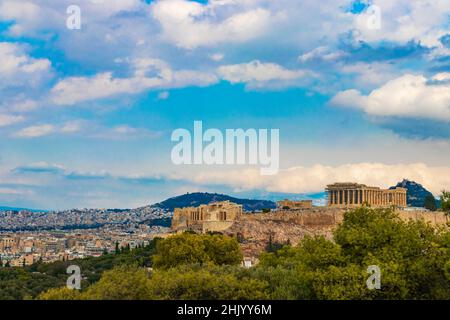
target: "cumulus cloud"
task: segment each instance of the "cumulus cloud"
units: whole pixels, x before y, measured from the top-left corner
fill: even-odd
[[[355,16],[354,24],[355,28],[354,33],[355,39],[370,42],[376,42],[385,40],[402,43],[406,43],[412,40],[418,41],[423,44],[429,47],[434,47],[439,45],[439,38],[449,30],[448,21],[448,16],[450,13],[450,2],[446,0],[427,0],[419,1],[399,0],[395,1],[385,0],[374,0],[370,2],[376,10],[369,9]],[[380,18],[380,29],[371,27],[373,19],[377,19]]]
[[[174,0],[168,1],[156,1],[152,6],[152,16],[160,23],[163,30],[163,38],[182,48],[192,49],[201,46],[211,46],[219,43],[234,42],[244,42],[262,36],[275,18],[270,10],[258,7],[249,9],[242,12],[236,12],[221,18],[216,9],[229,4],[234,5],[233,1],[222,2],[220,6],[219,1],[212,1],[207,4],[202,4],[194,1]]]
[[[49,27],[55,30],[65,28],[65,22],[68,16],[66,12],[67,7],[74,4],[72,0],[62,0],[52,3],[45,0],[22,1],[8,0],[4,0],[0,2],[0,20],[12,21],[14,22],[8,30],[9,34],[16,36],[21,36],[30,34],[35,35],[38,31]],[[139,0],[110,0],[106,1],[100,0],[79,0],[76,4],[81,8],[82,18],[87,17],[92,24],[115,15],[121,12],[131,11],[135,11],[143,8],[143,3]]]
[[[0,114],[0,127],[7,126],[21,122],[25,120],[26,119],[22,116],[14,115],[3,114]]]
[[[189,86],[204,86],[217,82],[217,77],[213,74],[190,70],[172,70],[164,61],[157,59],[137,59],[132,62],[134,70],[132,77],[114,77],[112,72],[108,72],[97,74],[91,77],[70,77],[60,80],[51,90],[51,99],[55,104],[62,105],[73,105],[85,101],[100,99],[122,94],[135,94],[145,90],[167,88],[171,88]]]
[[[33,138],[45,136],[55,132],[56,130],[55,126],[48,124],[44,124],[42,125],[36,125],[24,128],[19,131],[15,134],[17,137],[28,138]]]
[[[213,61],[218,62],[223,60],[225,56],[223,55],[225,54],[219,53],[216,53],[209,55],[209,58]]]
[[[450,73],[440,73],[430,78],[420,75],[407,74],[388,82],[379,88],[374,90],[369,95],[363,95],[360,91],[353,89],[342,91],[335,95],[331,101],[331,105],[343,107],[349,107],[358,108],[371,115],[380,116],[394,116],[414,118],[425,118],[450,122]]]
[[[118,140],[142,138],[148,138],[152,139],[160,136],[160,132],[156,131],[152,131],[144,128],[136,128],[125,124],[112,127],[106,127],[92,121],[82,120],[74,120],[59,124],[44,124],[26,127],[15,133],[14,136],[20,138],[34,138],[57,134],[60,135],[79,135],[92,138]]]
[[[275,81],[281,84],[284,83],[292,83],[296,80],[313,74],[311,72],[302,70],[289,70],[277,64],[271,63],[263,63],[257,60],[255,60],[248,63],[229,65],[225,65],[218,68],[218,72],[221,78],[232,83],[245,83],[256,87],[263,86]]]
[[[315,61],[334,62],[346,56],[348,54],[341,50],[334,50],[328,47],[324,46],[320,46],[320,47],[315,48],[312,50],[305,53],[301,54],[298,58],[299,61],[304,63],[308,62]]]
[[[36,59],[30,56],[25,52],[24,48],[17,44],[6,42],[0,42],[0,89],[7,87],[20,86],[36,86],[43,77],[49,74],[52,65],[48,59]]]
[[[385,188],[392,186],[404,178],[410,179],[422,184],[437,196],[443,188],[450,188],[450,166],[429,166],[423,163],[402,164],[364,163],[357,163],[337,166],[330,166],[319,164],[308,167],[300,166],[282,170],[275,176],[261,176],[258,169],[201,171],[192,174],[181,173],[173,176],[173,178],[182,177],[195,183],[210,185],[224,185],[232,187],[237,191],[256,190],[264,190],[270,192],[304,193],[323,192],[326,185],[336,182],[355,182],[362,183],[372,186],[379,186]]]
[[[390,80],[395,78],[398,76],[397,72],[394,67],[391,63],[381,62],[374,62],[370,63],[360,62],[355,62],[357,63],[352,63],[340,65],[338,69],[342,73],[346,75],[355,75],[355,82],[358,86],[372,88],[383,84]]]

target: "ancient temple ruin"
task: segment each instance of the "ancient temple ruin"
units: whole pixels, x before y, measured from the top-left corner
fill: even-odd
[[[328,185],[325,189],[328,195],[328,206],[333,207],[353,207],[365,204],[375,207],[386,207],[390,206],[405,207],[407,206],[406,197],[407,189],[398,187],[394,189],[381,189],[378,187],[373,187],[362,184],[348,182],[344,183],[336,183]]]
[[[215,202],[205,205],[205,204],[195,207],[175,208],[172,223],[172,229],[179,231],[190,229],[198,230],[203,232],[216,231],[222,231],[228,228],[237,220],[241,217],[243,211],[242,206],[229,201],[223,201],[219,202]]]

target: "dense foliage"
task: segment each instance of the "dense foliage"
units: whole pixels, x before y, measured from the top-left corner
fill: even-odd
[[[225,265],[223,264],[234,265],[239,264],[243,259],[243,257],[238,242],[235,238],[226,237],[216,234],[199,235],[190,233],[186,233],[172,236],[158,243],[156,253],[153,258],[154,266],[158,268],[166,269],[182,265],[199,263],[200,264],[211,263],[217,265]]]
[[[344,222],[334,231],[334,243],[321,237],[306,238],[297,247],[285,247],[275,253],[264,254],[258,267],[260,274],[268,273],[266,278],[270,280],[272,273],[283,275],[276,277],[279,281],[272,285],[276,298],[315,299],[450,299],[450,233],[442,229],[436,229],[421,221],[402,222],[390,209],[377,209],[361,208],[347,212],[344,217]],[[368,290],[366,283],[368,277],[367,268],[372,265],[379,266],[381,273],[381,290]]]
[[[441,209],[448,215],[450,215],[450,192],[443,190],[441,196],[440,195]]]
[[[199,235],[190,233],[179,234],[154,242],[148,247],[80,262],[85,276],[81,291],[70,290],[55,282],[47,284],[51,289],[39,295],[39,299],[450,299],[450,235],[447,225],[437,228],[420,221],[403,221],[390,209],[372,209],[364,207],[346,212],[343,222],[335,229],[333,241],[320,237],[306,237],[296,246],[285,245],[281,246],[268,245],[266,253],[262,254],[258,266],[246,269],[240,266],[242,255],[236,239],[216,234]],[[10,272],[20,273],[26,283],[34,283],[29,277],[47,275],[66,275],[57,271],[58,267],[64,268],[62,263],[34,266],[39,273],[34,274],[29,270],[21,270],[10,268]],[[368,266],[378,266],[381,273],[381,289],[368,289],[367,282],[369,277]],[[39,290],[27,290],[23,296],[14,298],[34,297]]]
[[[433,195],[427,195],[425,198],[424,203],[424,207],[429,210],[432,211],[436,211],[437,209],[437,208],[436,200]]]
[[[112,269],[116,266],[133,264],[139,266],[151,266],[151,256],[155,250],[158,239],[154,239],[148,246],[131,250],[124,248],[116,254],[106,254],[99,257],[91,257],[69,261],[60,261],[52,263],[38,263],[28,267],[22,268],[16,268],[0,267],[0,300],[12,300],[34,298],[41,293],[51,288],[65,286],[68,275],[66,272],[68,265],[76,265],[80,267],[83,275],[82,287],[86,287],[98,281],[104,271]]]

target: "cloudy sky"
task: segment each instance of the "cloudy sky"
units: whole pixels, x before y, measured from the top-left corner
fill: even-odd
[[[354,181],[384,187],[391,186],[406,177],[421,183],[437,196],[441,189],[450,187],[450,0],[381,0],[363,1],[341,0],[212,0],[208,1],[150,0],[0,0],[0,205],[54,209],[77,207],[136,207],[189,191],[205,191],[252,195],[267,192],[314,193],[323,191],[325,184],[337,181]],[[193,120],[202,120],[204,128],[280,128],[280,173],[272,176],[261,176],[256,166],[176,166],[171,161],[171,132],[177,128],[193,129]],[[67,28],[74,4],[81,10],[81,29]]]

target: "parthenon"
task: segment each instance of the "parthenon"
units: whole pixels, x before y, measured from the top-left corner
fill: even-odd
[[[345,183],[336,183],[327,185],[326,191],[328,195],[328,206],[333,207],[353,207],[365,204],[376,207],[388,206],[407,207],[406,196],[407,189],[398,187],[394,189],[381,189],[378,187],[372,187],[356,183],[347,182]]]

